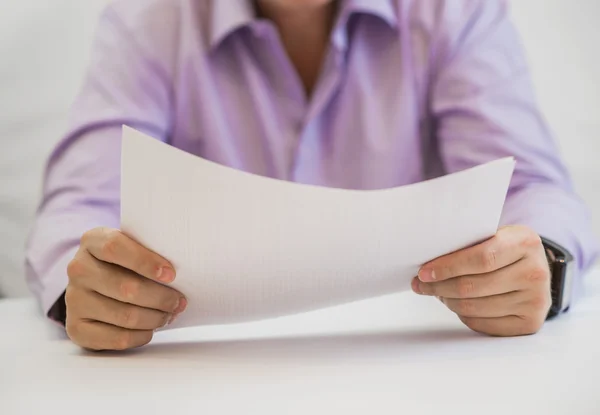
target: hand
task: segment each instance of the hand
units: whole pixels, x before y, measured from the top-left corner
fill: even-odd
[[[121,350],[143,346],[151,341],[154,330],[168,324],[185,309],[187,302],[181,293],[164,285],[172,282],[175,278],[174,268],[164,259],[143,247],[116,229],[98,228],[83,234],[78,252],[68,266],[68,274],[69,280],[65,295],[66,307],[66,332],[73,342],[84,348],[94,350]]]
[[[513,336],[534,334],[542,328],[551,305],[551,280],[550,269],[540,237],[534,231],[522,226],[509,226],[500,229],[494,237],[480,244],[436,259],[426,264],[420,269],[419,274],[412,282],[412,290],[419,294],[438,297],[449,309],[457,314],[462,322],[474,331],[495,336]]]

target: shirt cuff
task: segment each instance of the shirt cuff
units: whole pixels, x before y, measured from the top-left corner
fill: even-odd
[[[591,229],[591,223],[588,210],[582,202],[572,194],[554,186],[546,185],[533,185],[511,193],[507,198],[501,221],[501,225],[522,225],[529,226],[541,236],[553,241],[567,249],[575,258],[577,275],[585,274],[598,257],[599,249],[598,243]]]
[[[78,247],[74,247],[63,255],[56,263],[46,277],[44,283],[45,288],[39,293],[39,297],[43,313],[52,321],[61,326],[65,326],[66,314],[66,308],[64,296],[68,281],[67,268],[69,263],[76,254]]]

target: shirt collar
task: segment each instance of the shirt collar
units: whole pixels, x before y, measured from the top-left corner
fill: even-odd
[[[211,49],[217,48],[229,35],[253,22],[256,18],[253,2],[252,0],[212,0],[210,9],[209,38]]]
[[[355,14],[360,14],[369,15],[377,18],[388,25],[392,29],[398,29],[398,16],[392,0],[341,0],[341,4],[338,21],[333,31],[333,41],[339,48],[346,49],[348,42],[348,32],[347,28],[349,19]]]
[[[252,0],[212,0],[210,10],[210,27],[209,31],[210,49],[215,49],[230,35],[240,29],[251,25],[257,18]],[[378,18],[393,28],[397,28],[398,24],[397,14],[391,0],[341,0],[338,20],[332,35],[334,42],[339,46],[345,48],[348,42],[346,29],[349,18],[354,14],[367,14]]]

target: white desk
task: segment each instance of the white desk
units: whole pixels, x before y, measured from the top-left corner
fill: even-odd
[[[600,269],[587,276],[587,294],[569,314],[548,324],[535,336],[515,338],[490,338],[476,334],[465,328],[437,300],[406,293],[317,312],[247,325],[177,330],[159,333],[148,347],[131,352],[94,354],[83,352],[66,340],[59,329],[44,320],[31,300],[0,301],[0,413],[4,415],[21,414],[162,414],[381,414],[560,414],[579,415],[600,415]]]

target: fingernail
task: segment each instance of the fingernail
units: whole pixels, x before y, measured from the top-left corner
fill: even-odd
[[[419,273],[419,279],[424,282],[428,282],[435,281],[436,279],[435,273],[433,269],[421,269]]]
[[[411,283],[411,286],[414,292],[421,295],[423,294],[421,290],[420,289],[420,284],[418,279],[416,278],[414,278]]]
[[[183,312],[186,308],[188,303],[186,299],[183,297],[182,297],[179,302],[178,305],[174,311],[174,315],[177,315]]]
[[[169,320],[166,325],[170,325],[175,321],[178,316],[177,314],[173,314]]]
[[[158,280],[164,283],[170,283],[174,281],[175,277],[175,272],[169,267],[161,267],[159,270],[157,277]]]

